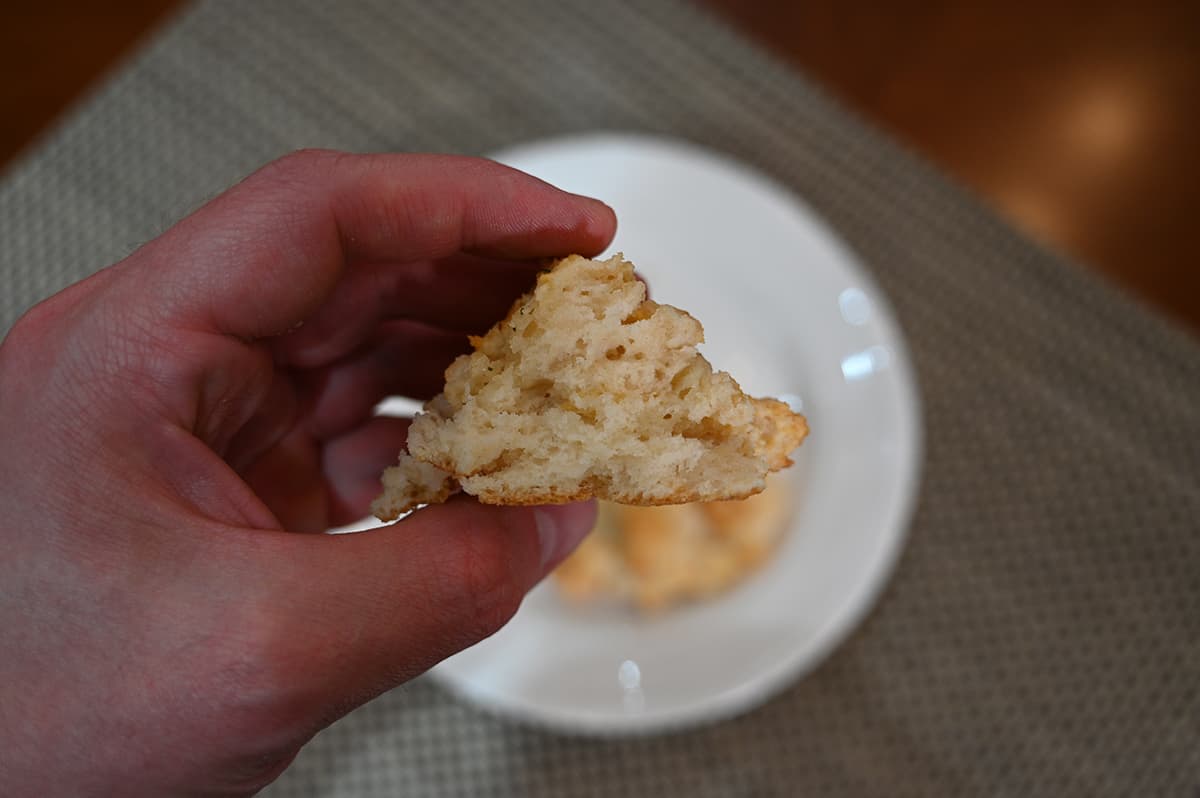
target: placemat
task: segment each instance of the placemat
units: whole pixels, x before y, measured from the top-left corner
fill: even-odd
[[[836,105],[815,87],[694,6],[674,1],[353,2],[216,0],[195,5],[161,32],[35,150],[9,170],[0,187],[0,330],[35,300],[124,255],[253,167],[296,146],[483,153],[526,139],[596,128],[651,131],[687,138],[754,164],[803,196],[853,246],[890,296],[912,347],[925,404],[927,463],[910,543],[891,586],[867,623],[816,672],[765,707],[732,722],[657,738],[609,742],[567,737],[491,719],[420,680],[362,708],[316,738],[268,796],[387,796],[1200,795],[1200,349],[1196,342],[999,221],[970,195]]]

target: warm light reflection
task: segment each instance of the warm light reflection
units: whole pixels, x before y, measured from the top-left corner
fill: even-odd
[[[1097,168],[1110,167],[1116,162],[1123,159],[1136,143],[1144,116],[1143,94],[1137,82],[1125,75],[1097,77],[1090,85],[1081,88],[1071,102],[1064,104],[1062,121],[1064,132],[1075,151],[1066,154],[1076,159],[1085,159]]]
[[[1002,173],[990,191],[1000,209],[1027,231],[1046,242],[1072,251],[1089,232],[1087,213],[1102,198],[1118,191],[1130,169],[1135,167],[1144,154],[1154,111],[1152,87],[1131,67],[1124,71],[1094,71],[1065,80],[1060,98],[1043,115],[1031,114],[1030,123],[1037,132],[1030,137],[1031,159],[1025,168]],[[1039,151],[1049,157],[1037,157]]]

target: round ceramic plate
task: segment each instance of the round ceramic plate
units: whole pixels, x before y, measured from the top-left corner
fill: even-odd
[[[437,666],[432,675],[454,692],[490,710],[567,731],[607,734],[652,732],[725,718],[758,705],[811,669],[839,643],[865,614],[897,559],[917,487],[920,455],[920,416],[909,357],[886,300],[846,246],[790,192],[740,163],[681,142],[627,134],[595,134],[539,142],[498,153],[493,157],[568,190],[604,199],[618,213],[619,231],[612,247],[634,262],[657,299],[691,311],[706,327],[705,355],[719,368],[730,371],[752,395],[783,397],[807,415],[812,430],[787,475],[799,502],[790,529],[776,556],[738,588],[714,600],[644,617],[624,607],[569,605],[549,582],[532,592],[513,621],[493,637]]]

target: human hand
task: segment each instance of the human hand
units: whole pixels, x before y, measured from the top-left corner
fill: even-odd
[[[454,157],[301,152],[272,163],[121,261],[36,306],[13,327],[0,351],[0,795],[246,794],[272,781],[314,733],[346,712],[498,629],[515,611],[524,593],[569,552],[593,523],[594,507],[489,508],[465,499],[427,508],[388,528],[352,536],[306,535],[361,517],[405,439],[405,421],[371,417],[375,402],[391,392],[423,397],[440,389],[442,368],[464,347],[462,332],[486,329],[531,282],[535,267],[518,259],[601,250],[616,226],[610,209],[490,162]]]

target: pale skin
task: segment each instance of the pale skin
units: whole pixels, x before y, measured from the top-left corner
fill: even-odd
[[[393,392],[422,398],[438,390],[443,367],[466,346],[463,333],[485,330],[532,281],[538,257],[601,251],[616,230],[611,209],[487,161],[457,157],[299,152],[266,166],[125,259],[37,305],[12,328],[0,348],[0,795],[245,795],[273,781],[313,734],[345,713],[497,630],[514,614],[524,594],[569,553],[592,526],[592,504],[542,508],[485,507],[465,498],[428,508],[379,531],[343,536],[309,534],[362,517],[405,438],[406,421],[373,417],[375,402]]]

